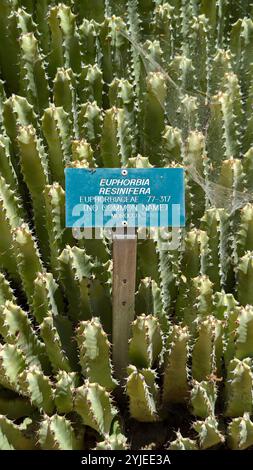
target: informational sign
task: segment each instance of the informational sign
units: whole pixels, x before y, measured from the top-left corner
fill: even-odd
[[[185,225],[185,205],[184,168],[154,168],[134,169],[102,168],[96,169],[66,168],[65,172],[66,180],[66,227],[102,227],[106,228],[123,227],[181,227]]]

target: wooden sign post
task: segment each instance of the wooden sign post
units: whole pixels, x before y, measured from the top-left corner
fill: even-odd
[[[130,336],[131,324],[133,322],[135,314],[136,260],[137,250],[137,238],[135,234],[130,236],[116,235],[113,239],[113,361],[116,377],[120,379],[126,377],[126,368],[128,364],[128,344]]]
[[[138,227],[177,227],[184,226],[185,220],[184,181],[184,168],[95,168],[91,169],[83,168],[67,168],[65,172],[66,176],[66,226],[76,228],[101,228],[113,231],[116,227],[116,231],[113,237],[113,312],[113,332],[112,345],[115,374],[118,379],[125,378],[128,361],[128,345],[131,332],[131,324],[134,319],[135,313],[136,263],[137,240],[134,230]],[[179,215],[175,224],[174,211]],[[124,234],[124,230],[127,226],[127,235]]]

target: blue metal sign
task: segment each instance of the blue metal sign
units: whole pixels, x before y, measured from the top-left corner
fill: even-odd
[[[155,168],[131,169],[102,168],[96,169],[66,168],[65,172],[66,180],[66,227],[102,227],[106,228],[119,227],[181,227],[185,225],[185,205],[184,168]]]

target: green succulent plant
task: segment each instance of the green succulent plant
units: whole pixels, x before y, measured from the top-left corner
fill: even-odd
[[[252,403],[253,311],[253,116],[253,5],[251,0],[93,0],[0,0],[0,396],[0,450],[24,449],[65,450],[94,448],[98,450],[120,450],[139,447],[131,422],[138,420],[145,436],[146,423],[166,424],[168,432],[162,444],[171,450],[193,450],[213,448],[246,449],[253,445]],[[163,250],[163,231],[156,231],[153,238],[138,241],[135,318],[129,343],[129,362],[123,382],[116,379],[111,358],[112,330],[112,281],[111,242],[105,237],[94,240],[74,238],[70,229],[65,228],[65,187],[64,170],[66,166],[90,168],[97,167],[186,167],[186,229],[180,233],[180,250]],[[185,419],[183,436],[178,428],[175,439],[173,435],[178,408]]]

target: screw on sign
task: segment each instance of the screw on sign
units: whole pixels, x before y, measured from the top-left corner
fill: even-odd
[[[134,319],[135,311],[135,297],[136,265],[138,228],[146,228],[146,237],[150,236],[151,228],[179,228],[185,225],[185,207],[184,170],[180,168],[151,168],[135,169],[101,168],[97,169],[77,168],[67,168],[65,172],[66,178],[66,227],[72,227],[74,236],[89,238],[94,238],[94,231],[86,229],[95,228],[95,236],[101,237],[101,231],[112,239],[113,247],[113,361],[116,375],[120,380],[124,375],[128,360],[128,345],[131,324]]]

